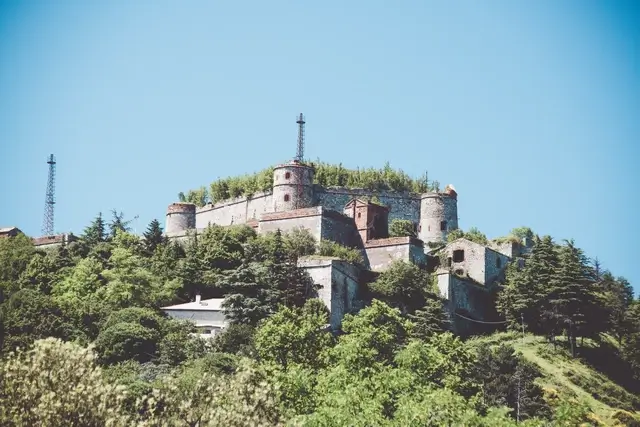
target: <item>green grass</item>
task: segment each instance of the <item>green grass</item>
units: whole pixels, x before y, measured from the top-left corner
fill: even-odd
[[[488,343],[492,345],[510,344],[527,359],[538,366],[542,374],[539,383],[548,396],[573,399],[584,402],[594,414],[594,425],[616,426],[627,425],[616,420],[623,419],[623,415],[627,417],[635,416],[640,420],[640,398],[611,379],[603,372],[596,370],[588,360],[599,360],[603,367],[619,363],[614,342],[605,338],[601,344],[585,339],[584,346],[580,348],[581,355],[573,359],[566,347],[566,340],[557,337],[558,344],[556,348],[543,337],[507,332],[471,339],[470,344]]]

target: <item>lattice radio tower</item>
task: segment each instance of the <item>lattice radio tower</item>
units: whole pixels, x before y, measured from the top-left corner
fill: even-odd
[[[303,114],[301,112],[296,123],[297,123],[299,128],[298,131],[297,152],[296,155],[295,160],[302,162],[304,158],[304,127],[305,123]]]
[[[44,216],[42,228],[42,234],[46,236],[51,236],[54,232],[54,215],[55,193],[55,181],[56,163],[54,155],[51,154],[47,162],[49,166],[49,170],[45,203]]]

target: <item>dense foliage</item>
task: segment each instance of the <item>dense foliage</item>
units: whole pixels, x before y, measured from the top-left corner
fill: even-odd
[[[318,160],[307,164],[315,169],[314,183],[326,187],[336,187],[359,188],[375,191],[391,191],[421,193],[439,190],[440,184],[436,181],[429,181],[426,172],[424,178],[414,179],[401,170],[393,169],[388,163],[382,168],[349,169],[342,166],[329,164]],[[242,196],[246,197],[261,192],[270,192],[273,184],[273,166],[255,173],[221,179],[211,183],[209,187],[201,187],[197,189],[189,190],[186,194],[180,193],[178,197],[180,201],[193,203],[200,207],[208,203],[214,203]]]
[[[363,262],[352,249],[316,241],[304,230],[258,236],[249,226],[210,227],[181,246],[164,240],[158,221],[151,222],[142,239],[129,233],[123,214],[113,211],[110,223],[99,215],[76,242],[48,251],[37,250],[25,235],[0,240],[0,283],[3,299],[0,305],[0,425],[13,426],[265,426],[288,425],[331,426],[438,426],[445,425],[500,426],[578,425],[593,421],[593,409],[575,396],[552,396],[540,384],[543,372],[511,344],[467,342],[446,331],[451,320],[430,274],[413,265],[398,261],[367,286],[363,296],[369,302],[362,310],[345,316],[339,336],[328,331],[329,313],[309,276],[295,265],[299,257],[316,254]],[[632,425],[640,408],[634,376],[640,374],[640,306],[627,282],[589,263],[571,241],[559,246],[545,236],[537,240],[522,269],[514,261],[498,299],[509,326],[520,332],[523,317],[527,330],[546,335],[560,351],[566,345],[591,361],[605,360],[578,344],[582,337],[592,341],[611,335],[620,350],[615,367],[599,366],[606,374],[626,376],[616,387],[601,388],[602,381],[573,373],[575,383],[595,391],[618,411],[610,417]],[[211,341],[196,337],[193,324],[166,317],[160,307],[191,300],[198,293],[204,298],[223,297],[230,327]],[[550,352],[546,364],[559,355]]]

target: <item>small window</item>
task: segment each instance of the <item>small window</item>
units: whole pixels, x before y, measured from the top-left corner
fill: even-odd
[[[456,269],[454,273],[459,276],[463,276],[464,275],[464,271],[461,269]]]
[[[289,202],[290,201],[290,197],[289,194],[285,194],[284,196],[284,200],[285,202]]]
[[[428,230],[430,233],[430,225],[428,225]]]
[[[502,264],[502,262],[500,261],[502,261],[500,257],[497,257],[496,260],[496,268],[501,268]]]
[[[211,334],[211,329],[205,329],[204,332],[204,334]]]
[[[447,259],[447,267],[451,267],[452,265],[452,259],[453,258],[449,257]]]
[[[361,214],[359,211],[357,214],[357,218],[361,218]]]
[[[288,179],[286,180],[290,179],[291,175],[290,172],[286,172],[285,175],[285,179]]]
[[[454,250],[453,253],[453,262],[457,263],[459,262],[463,262],[464,260],[464,250],[458,249],[460,250]]]
[[[440,230],[442,231],[446,231],[447,229],[447,222],[445,221],[441,221],[440,226]]]
[[[418,229],[417,227],[419,233],[420,231],[421,233],[421,224],[418,224]]]

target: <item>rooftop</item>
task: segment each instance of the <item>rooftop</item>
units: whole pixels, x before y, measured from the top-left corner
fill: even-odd
[[[192,310],[209,311],[221,311],[224,298],[212,298],[210,299],[198,300],[186,303],[180,304],[164,307],[161,308],[164,310],[187,310],[194,311]]]

